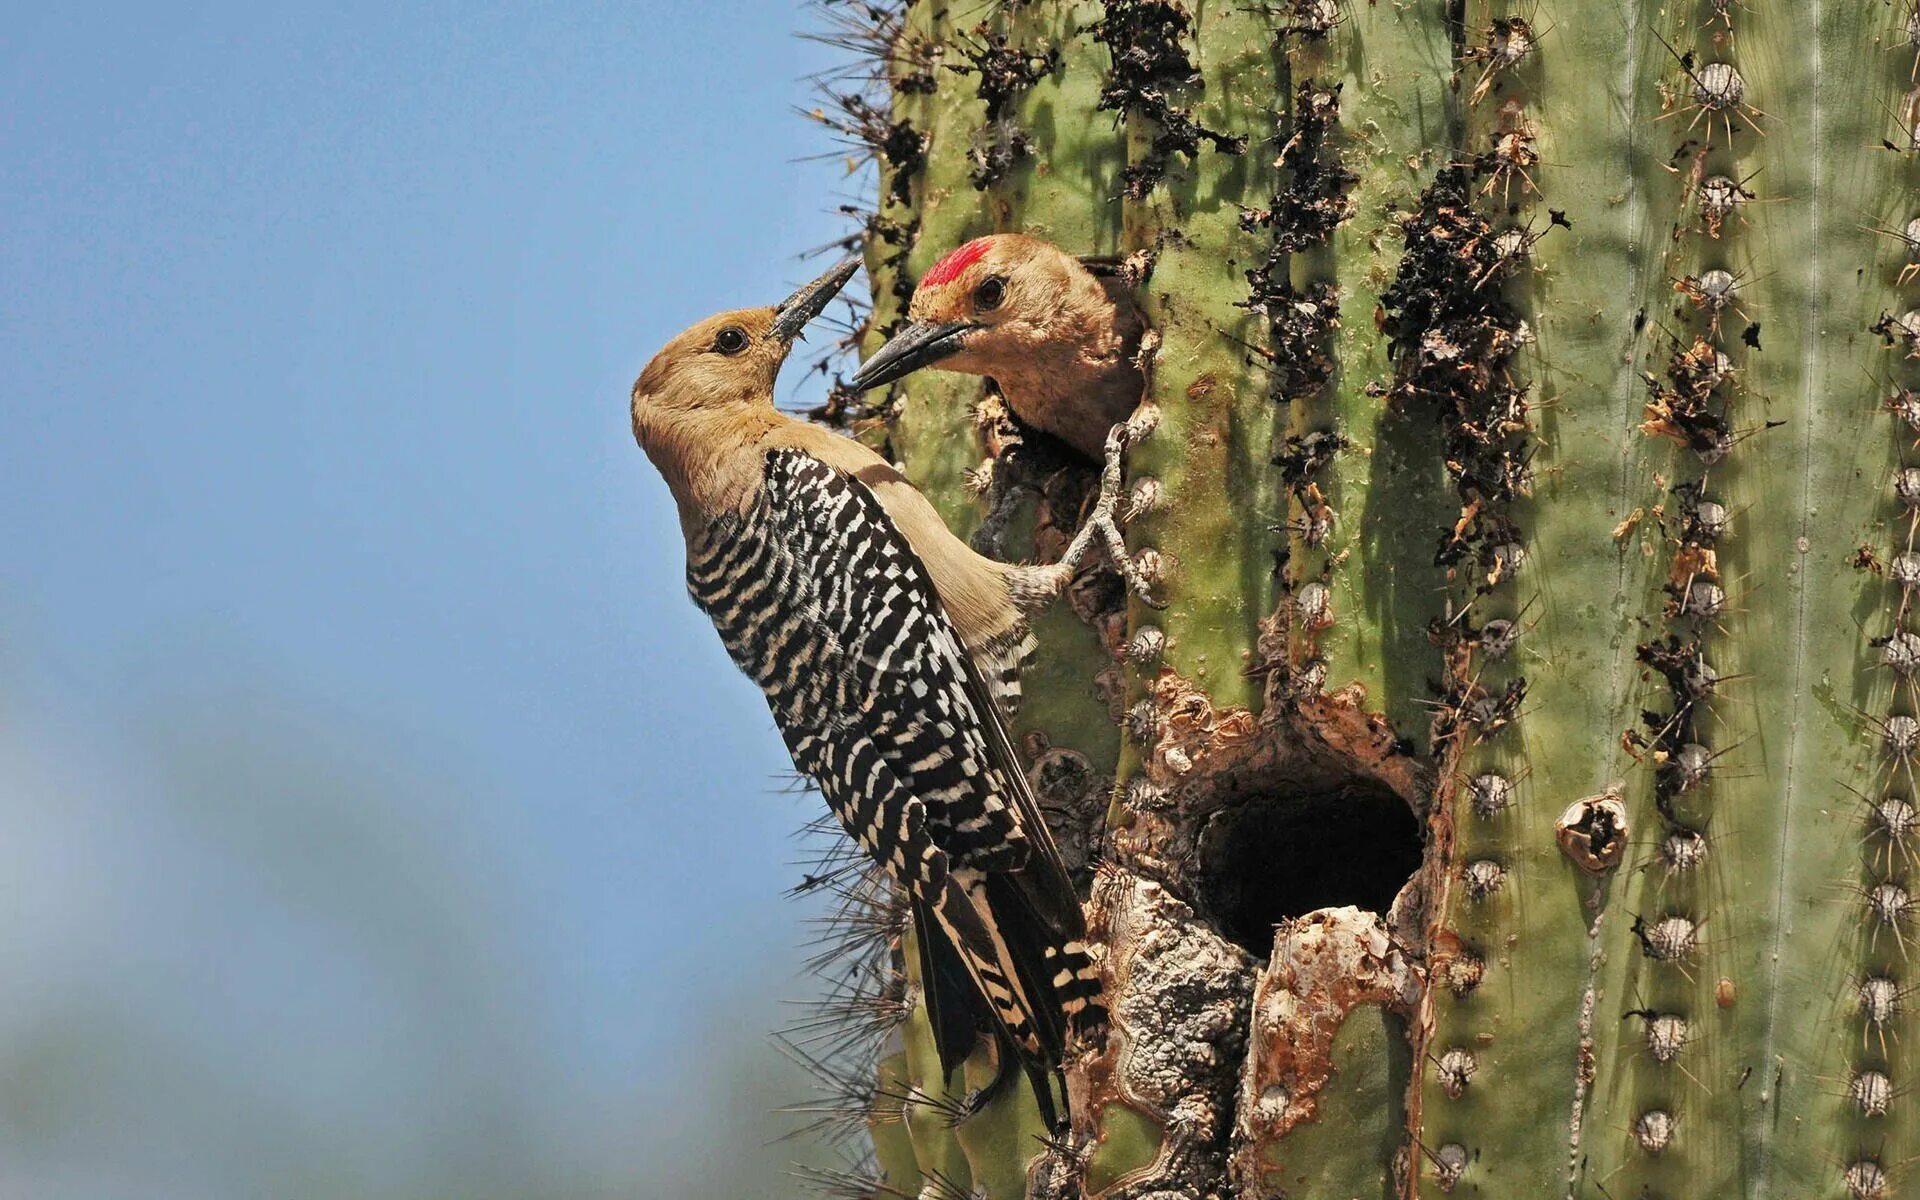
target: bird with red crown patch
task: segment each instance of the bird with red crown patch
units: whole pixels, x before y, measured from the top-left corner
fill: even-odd
[[[1080,260],[1048,242],[1024,234],[1004,233],[973,239],[940,258],[919,280],[908,309],[909,322],[864,364],[851,382],[862,389],[888,384],[924,367],[992,377],[1013,413],[1026,424],[1058,438],[1087,459],[1100,462],[1109,432],[1132,413],[1142,398],[1144,378],[1136,356],[1146,324],[1130,292],[1117,280],[1097,276]]]

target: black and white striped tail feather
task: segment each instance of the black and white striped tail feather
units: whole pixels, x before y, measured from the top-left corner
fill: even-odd
[[[1006,943],[1000,932],[981,916],[969,886],[958,876],[949,876],[941,896],[929,906],[933,922],[918,932],[933,949],[922,959],[923,971],[933,965],[935,986],[940,985],[939,966],[949,949],[971,978],[976,1005],[981,997],[1004,1052],[998,1075],[976,1100],[983,1100],[998,1092],[1010,1077],[1008,1056],[1018,1063],[1029,1080],[1042,1119],[1051,1128],[1060,1121],[1051,1082],[1060,1058],[1047,1050],[1040,1025],[1047,1019],[1035,1006],[1035,995],[1026,989],[1026,972],[1010,963]],[[926,994],[942,1055],[942,1070],[949,1078],[971,1050],[972,1041],[960,1042],[958,1019],[944,1012],[948,998],[930,990]],[[935,1004],[943,1010],[935,1016]]]
[[[928,902],[915,897],[910,903],[921,990],[941,1069],[949,1077],[973,1051],[981,1036],[994,1034],[996,1028],[981,1010],[978,988],[952,937],[944,933]]]
[[[915,906],[921,942],[929,948],[922,955],[923,981],[945,1071],[952,1072],[972,1048],[961,1021],[941,1011],[950,1000],[951,979],[941,974],[942,959],[950,952],[972,979],[974,996],[985,997],[993,1025],[1030,1079],[1038,1105],[1049,1127],[1058,1122],[1051,1081],[1063,1058],[1069,1029],[1090,1029],[1105,1019],[1096,999],[1101,988],[1094,962],[1082,941],[1059,939],[1036,911],[1019,873],[983,873],[961,867],[952,873],[937,904]]]
[[[1104,1011],[1098,1003],[1101,987],[1097,965],[1084,941],[1076,937],[1059,938],[1051,924],[1036,913],[1028,879],[1021,873],[985,877],[983,893],[993,913],[994,928],[1003,931],[1010,960],[1020,972],[1026,993],[1036,998],[1038,1011],[1044,1014],[1044,1048],[1056,1062],[1063,1053],[1069,1030],[1089,1031],[1104,1022]]]

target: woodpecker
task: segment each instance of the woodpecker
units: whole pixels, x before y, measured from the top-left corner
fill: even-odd
[[[992,377],[1013,413],[1027,424],[1056,436],[1090,461],[1101,462],[1109,430],[1132,414],[1142,397],[1144,379],[1136,356],[1146,325],[1138,306],[1119,280],[1094,274],[1084,262],[1042,239],[1007,232],[974,239],[945,255],[919,279],[909,305],[909,323],[865,362],[850,383],[861,390],[884,385],[924,367]]]
[[[1039,238],[1006,232],[974,239],[943,256],[919,279],[909,305],[909,322],[863,364],[850,383],[859,390],[892,383],[923,367],[991,376],[1015,417],[1065,443],[1084,458],[1102,464],[1102,494],[1081,531],[1099,537],[1110,561],[1140,600],[1157,607],[1151,581],[1125,549],[1111,496],[1118,489],[1125,446],[1152,427],[1154,409],[1142,403],[1145,387],[1142,346],[1147,324],[1128,290],[1118,279],[1095,274],[1084,261]],[[1023,471],[1002,472],[1011,462],[987,463],[991,512],[981,528],[981,549],[993,549],[1006,524]]]
[[[1058,1125],[1052,1087],[1069,1029],[1092,1030],[1104,1019],[1082,911],[1003,721],[1018,700],[1018,667],[1033,647],[1030,618],[1063,590],[1097,534],[1091,524],[1078,533],[1060,563],[1019,567],[979,556],[949,531],[926,498],[882,458],[858,443],[775,410],[774,380],[795,339],[855,272],[850,258],[775,306],[720,313],[675,336],[647,365],[632,389],[633,433],[670,488],[685,535],[690,596],[710,617],[735,663],[761,686],[797,769],[815,782],[843,827],[909,901],[923,990],[942,1067],[950,1076],[985,1029],[1004,1047],[996,1089],[1017,1059],[1049,1124]]]

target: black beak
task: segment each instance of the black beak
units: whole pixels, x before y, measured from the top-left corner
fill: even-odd
[[[931,324],[915,322],[902,329],[861,366],[849,383],[855,390],[865,390],[890,383],[953,354],[961,348],[961,340],[965,334],[982,326],[974,323]]]
[[[775,316],[769,331],[776,337],[789,341],[797,337],[808,323],[820,314],[859,268],[860,260],[856,257],[848,257],[811,282],[803,286],[775,307]]]

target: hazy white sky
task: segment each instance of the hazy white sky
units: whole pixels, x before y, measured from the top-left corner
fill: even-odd
[[[711,310],[775,300],[812,272],[795,255],[842,233],[840,166],[796,160],[831,148],[794,110],[830,53],[791,36],[807,17],[788,3],[535,5],[35,5],[8,13],[0,61],[0,803],[10,829],[0,901],[0,1173],[10,1194],[57,1197],[270,1194],[448,1195],[482,1177],[503,1194],[616,1192],[697,1177],[702,1114],[741,1108],[741,1077],[766,1076],[801,933],[791,832],[817,801],[778,792],[786,760],[761,704],[685,597],[670,505],[626,427],[629,383],[661,341]],[[672,1168],[647,1161],[663,1137],[684,1139]],[[689,1091],[721,1061],[716,1096]]]

